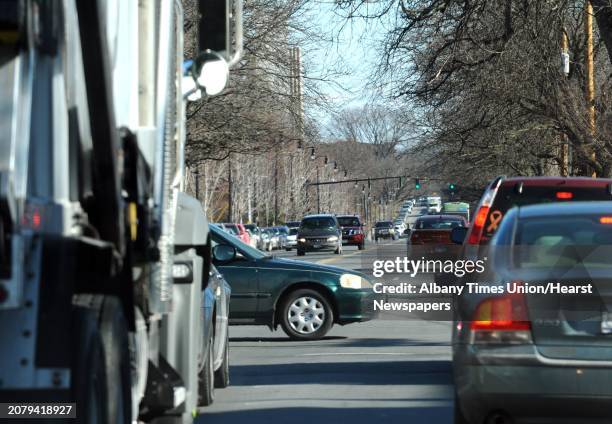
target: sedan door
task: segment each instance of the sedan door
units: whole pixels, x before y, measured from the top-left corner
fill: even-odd
[[[258,272],[255,261],[245,258],[239,254],[233,261],[221,263],[217,261],[213,261],[216,267],[231,287],[232,291],[231,297],[230,318],[230,322],[235,323],[252,323],[256,321],[257,317],[259,291]]]

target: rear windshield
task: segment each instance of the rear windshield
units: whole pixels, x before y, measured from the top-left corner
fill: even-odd
[[[458,219],[441,219],[435,220],[431,219],[429,220],[417,220],[415,224],[415,229],[450,229],[461,226],[463,225],[463,221]]]
[[[303,220],[301,224],[301,228],[306,229],[331,229],[336,228],[336,221],[332,218],[322,217],[324,218],[308,218]]]
[[[393,226],[392,222],[377,222],[375,225],[376,228],[389,228]]]
[[[292,235],[297,235],[298,233],[298,229],[296,228],[292,228],[289,230],[289,234]]]
[[[337,219],[340,226],[360,226],[360,223],[358,218],[354,217],[338,217]]]
[[[492,206],[489,211],[483,233],[483,242],[487,242],[495,233],[503,217],[511,207],[565,201],[584,201],[611,200],[611,196],[609,195],[604,187],[565,187],[561,186],[549,187],[542,187],[524,186],[522,194],[517,194],[513,185],[505,186],[502,185],[499,189]],[[565,200],[557,198],[557,192],[571,193],[571,199]]]
[[[570,216],[566,217],[559,217],[533,218],[520,221],[516,231],[515,243],[518,248],[514,250],[514,261],[516,266],[520,268],[545,268],[572,267],[580,264],[589,266],[606,267],[612,267],[611,255],[612,241],[612,225],[600,223],[600,216]]]

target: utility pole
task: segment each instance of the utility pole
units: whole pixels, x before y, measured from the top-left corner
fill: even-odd
[[[232,208],[233,202],[233,189],[232,174],[231,153],[230,153],[228,157],[228,215],[227,222],[232,222],[232,216],[233,212]]]
[[[316,167],[317,177],[317,213],[319,214],[321,213],[320,206],[320,185],[318,184],[320,181],[320,176],[318,163]]]
[[[595,134],[595,93],[594,70],[593,37],[593,10],[591,0],[585,0],[585,21],[586,43],[586,56],[585,60],[586,68],[586,75],[587,79],[586,84],[586,96],[588,111],[588,118],[589,132],[592,140],[594,140]],[[592,149],[591,155],[591,159],[595,160],[596,158],[594,149]],[[594,179],[596,177],[596,173],[595,169],[591,169],[591,175]]]
[[[274,177],[274,218],[273,225],[277,225],[278,217],[278,152],[276,152],[275,160]]]
[[[193,173],[195,177],[195,196],[198,201],[200,200],[199,197],[199,165],[198,165]]]
[[[567,135],[563,134],[561,138],[562,138],[561,153],[561,176],[565,177],[571,175],[570,148],[568,140]],[[562,71],[566,78],[568,77],[570,68],[569,48],[568,35],[564,27],[562,30]]]

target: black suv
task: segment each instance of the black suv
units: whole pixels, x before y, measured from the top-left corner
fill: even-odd
[[[333,250],[335,254],[342,254],[342,233],[338,221],[334,215],[326,214],[319,214],[304,217],[299,228],[297,238],[297,256],[304,256],[306,251],[329,250]]]
[[[374,236],[376,243],[381,238],[385,239],[389,238],[394,240],[398,240],[399,236],[396,232],[392,221],[380,221],[375,223],[374,232]]]

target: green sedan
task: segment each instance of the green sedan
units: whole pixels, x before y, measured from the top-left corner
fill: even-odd
[[[313,340],[321,338],[330,330],[333,324],[345,325],[349,323],[365,321],[371,319],[373,314],[373,295],[371,282],[361,273],[340,268],[273,257],[251,247],[214,226],[211,226],[214,264],[231,286],[232,294],[230,309],[230,324],[266,325],[274,330],[279,324],[289,337],[300,340]]]

